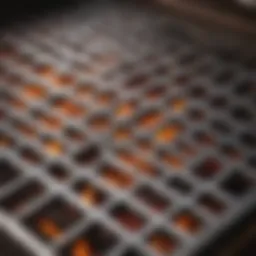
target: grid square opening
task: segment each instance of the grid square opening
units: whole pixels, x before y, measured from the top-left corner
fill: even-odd
[[[11,237],[8,233],[3,230],[0,230],[0,249],[1,255],[6,256],[13,256],[17,255],[22,256],[36,256],[29,251],[25,248],[18,242]]]
[[[125,229],[131,232],[135,232],[141,230],[144,226],[146,223],[145,218],[143,218],[141,214],[134,210],[132,208],[125,204],[120,204],[116,206],[115,206],[113,210],[112,209],[111,214],[118,223]]]
[[[220,199],[219,199],[214,196],[210,194],[205,194],[201,196],[200,197],[198,200],[198,204],[203,208],[216,215],[219,215],[225,211],[226,207],[225,203]]]
[[[123,170],[113,165],[109,164],[105,165],[101,168],[101,176],[106,183],[119,189],[129,189],[134,183],[134,177],[130,174]]]
[[[79,181],[75,183],[74,188],[75,191],[83,202],[87,205],[90,206],[100,206],[106,202],[108,198],[107,194],[88,181],[84,180],[85,181]]]
[[[112,251],[118,243],[118,238],[116,234],[112,231],[100,223],[94,224],[85,231],[79,235],[77,237],[72,243],[62,249],[60,255],[63,256],[103,256]]]
[[[74,225],[80,220],[82,216],[80,212],[77,208],[60,198],[54,198],[31,216],[26,219],[25,223],[27,227],[45,241],[53,241],[60,237],[61,235]]]
[[[162,212],[166,210],[170,205],[170,202],[168,198],[167,198],[159,192],[147,185],[142,185],[144,186],[139,187],[136,192],[135,194],[138,199],[145,204],[154,211],[158,212]]]
[[[201,221],[195,214],[188,210],[185,210],[181,212],[174,217],[174,224],[180,229],[187,233],[191,234],[195,234],[199,232],[202,229],[203,225]]]
[[[8,161],[4,159],[0,159],[0,187],[5,185],[14,180],[20,175],[20,169],[15,166]]]
[[[44,186],[39,182],[34,180],[35,181],[30,181],[3,199],[0,203],[1,207],[7,211],[13,213],[18,213],[21,211],[28,205],[36,199],[37,199],[44,194],[45,190]]]
[[[155,231],[154,231],[150,234],[148,239],[148,243],[157,253],[157,255],[164,255],[166,256],[172,254],[176,249],[178,245],[177,239],[172,235],[163,230],[157,230]]]
[[[254,185],[255,188],[255,181],[240,173],[236,172],[234,172],[234,173],[224,180],[222,184],[222,187],[225,191],[233,196],[243,196],[247,194]]]

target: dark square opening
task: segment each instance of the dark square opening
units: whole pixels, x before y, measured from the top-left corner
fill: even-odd
[[[188,182],[182,178],[176,177],[171,179],[168,182],[168,186],[174,189],[180,193],[184,195],[188,195],[192,190],[192,185]]]
[[[133,176],[115,166],[111,165],[108,164],[108,165],[103,166],[101,171],[101,175],[104,181],[111,185],[120,189],[126,189],[130,188],[133,184],[134,183],[134,179]]]
[[[155,231],[149,236],[148,242],[151,247],[157,252],[157,255],[169,255],[174,252],[177,246],[177,240],[173,236],[169,234],[165,231],[159,230]]]
[[[75,155],[74,158],[77,163],[82,165],[87,164],[91,164],[97,160],[100,156],[100,152],[99,148],[95,145],[87,145],[86,147],[82,147]]]
[[[159,170],[154,163],[152,163],[149,161],[145,160],[145,158],[138,154],[133,153],[128,150],[123,150],[123,149],[117,151],[117,155],[118,159],[119,159],[126,164],[136,169],[136,171],[144,175],[151,176],[149,177],[154,177],[159,176],[160,172]]]
[[[196,166],[195,171],[194,169],[195,174],[204,179],[209,179],[213,177],[218,173],[221,171],[221,164],[217,159],[213,158],[208,158],[204,160],[203,160],[200,164]]]
[[[202,195],[199,199],[198,202],[200,206],[206,209],[210,212],[214,214],[220,214],[224,211],[226,207],[224,203],[219,199],[218,199],[212,195],[208,194],[204,194],[206,195]]]
[[[174,224],[179,228],[185,232],[192,234],[198,233],[202,227],[202,223],[199,218],[189,211],[183,211],[175,216],[174,220]]]
[[[65,231],[75,224],[81,217],[80,213],[74,206],[59,198],[55,198],[48,203],[39,210],[29,218],[25,220],[26,225],[41,238],[46,241],[50,241],[55,239],[62,235]]]
[[[107,197],[106,193],[105,193],[94,185],[87,181],[79,181],[74,185],[74,189],[84,203],[89,206],[99,206],[103,204],[107,201]]]
[[[131,209],[131,208],[124,204],[122,204],[117,206],[112,210],[111,214],[115,219],[117,221],[127,230],[133,232],[135,232],[141,230],[145,224],[145,220],[142,216],[142,215],[135,211]]]
[[[19,169],[12,164],[7,161],[8,160],[0,159],[0,187],[4,185],[5,185],[13,180],[19,176]]]
[[[164,196],[160,194],[161,193],[157,191],[149,186],[145,185],[144,185],[137,190],[135,194],[138,199],[144,203],[153,210],[159,212],[165,211],[168,207],[170,205],[170,201]]]
[[[132,249],[134,248],[130,249],[129,249],[122,254],[122,256],[147,256],[144,254],[140,251],[136,249]]]
[[[10,212],[12,212],[17,213],[21,211],[29,204],[33,201],[38,198],[44,193],[45,189],[43,185],[37,181],[30,181],[17,190],[15,192],[8,196],[0,203],[1,207]]]
[[[0,252],[2,256],[30,256],[34,255],[30,252],[29,252],[23,247],[14,239],[8,234],[2,230],[0,230]]]
[[[117,235],[115,234],[110,230],[104,226],[100,224],[94,224],[86,231],[77,237],[71,244],[66,247],[63,248],[60,255],[63,256],[105,256],[110,251],[117,245],[118,241]]]
[[[64,165],[63,163],[54,163],[50,165],[48,169],[48,173],[51,174],[49,175],[58,181],[62,182],[68,180],[68,179],[70,176],[67,169]]]
[[[41,154],[39,153],[38,152],[35,148],[29,147],[23,147],[20,152],[22,158],[27,162],[31,164],[40,164],[42,161],[43,160]]]
[[[226,192],[227,191],[230,194],[234,196],[242,196],[248,193],[248,192],[254,184],[253,180],[250,179],[244,175],[243,175],[239,173],[233,173],[232,175],[225,180],[222,184],[222,186]]]

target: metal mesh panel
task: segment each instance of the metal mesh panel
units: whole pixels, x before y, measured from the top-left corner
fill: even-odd
[[[131,5],[110,4],[105,6],[91,6],[36,22],[33,26],[20,26],[6,33],[1,42],[0,56],[1,102],[0,117],[1,121],[0,140],[1,151],[0,170],[0,187],[1,225],[15,234],[36,255],[94,256],[103,255],[191,255],[253,206],[255,199],[255,106],[256,101],[255,59],[239,60],[231,56],[217,56],[203,50],[179,33],[179,25],[176,21],[153,10],[136,8]]]

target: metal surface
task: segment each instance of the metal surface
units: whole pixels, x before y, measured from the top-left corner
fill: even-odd
[[[218,56],[205,51],[181,34],[178,21],[153,10],[136,6],[106,2],[106,5],[93,5],[46,18],[31,24],[21,25],[5,33],[1,41],[0,59],[1,108],[0,115],[1,120],[0,141],[1,148],[0,175],[0,225],[5,231],[10,233],[35,255],[71,255],[75,256],[102,255],[192,255],[252,208],[255,202],[255,154],[256,142],[255,129],[256,85],[255,72],[256,58],[240,60],[231,55]]]

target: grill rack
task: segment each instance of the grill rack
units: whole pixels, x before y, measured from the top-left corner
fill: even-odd
[[[179,24],[176,19],[160,14],[154,10],[110,2],[105,5],[92,4],[88,7],[41,20],[31,26],[20,26],[6,33],[1,41],[0,66],[1,96],[1,137],[0,185],[1,225],[35,255],[78,255],[79,251],[85,255],[136,255],[135,250],[144,255],[172,254],[177,255],[192,255],[254,206],[255,200],[255,155],[253,151],[256,147],[255,126],[255,59],[237,60],[230,56],[221,57],[205,51],[179,32]]]

